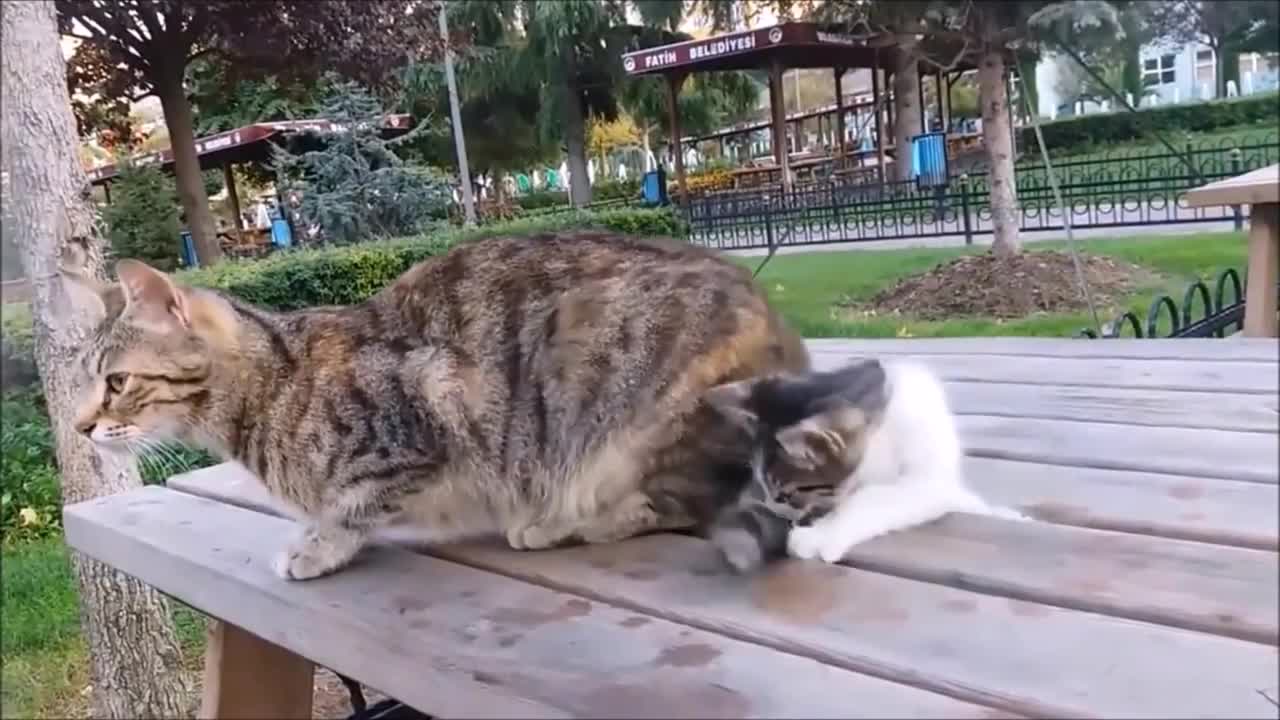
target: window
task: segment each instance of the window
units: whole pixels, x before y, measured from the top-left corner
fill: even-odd
[[[1143,86],[1149,86],[1171,84],[1175,82],[1175,72],[1174,67],[1176,58],[1175,54],[1165,54],[1157,58],[1149,58],[1144,60],[1143,69]]]
[[[1195,60],[1195,82],[1198,86],[1211,88],[1215,88],[1216,77],[1214,53],[1212,49],[1197,50]]]

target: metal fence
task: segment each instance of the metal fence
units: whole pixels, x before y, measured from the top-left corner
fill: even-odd
[[[919,190],[914,182],[879,183],[864,179],[833,179],[797,187],[788,193],[777,189],[726,191],[693,198],[682,206],[692,242],[721,249],[732,249],[954,236],[972,244],[974,236],[993,231],[987,174],[952,177],[947,187],[936,190]],[[1222,140],[1185,146],[1179,154],[1164,152],[1104,152],[1052,164],[1073,229],[1232,221],[1239,227],[1245,219],[1239,207],[1190,208],[1185,201],[1185,191],[1280,161],[1280,132],[1249,141]],[[1016,166],[1019,225],[1024,233],[1064,229],[1063,210],[1056,206],[1044,164],[1029,161]]]

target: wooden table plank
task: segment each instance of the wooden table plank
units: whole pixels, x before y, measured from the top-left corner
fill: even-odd
[[[867,672],[928,687],[951,688],[951,694],[987,698],[986,702],[1036,717],[1273,717],[1272,709],[1255,692],[1273,682],[1278,669],[1274,647],[960,590],[853,569],[790,561],[756,578],[727,577],[709,545],[698,539],[668,535],[639,538],[610,546],[581,547],[525,554],[490,545],[473,544],[438,549],[439,553],[461,562],[677,620],[704,629],[822,658]]]
[[[1276,484],[1280,473],[1280,434],[1146,426],[976,415],[959,415],[956,420],[968,455],[1060,465],[1151,472]]]
[[[1280,489],[1275,485],[1229,481],[1165,474],[1047,465],[969,456],[963,466],[967,481],[979,494],[993,503],[1017,508],[1030,515],[1051,522],[1267,550],[1280,550]]]
[[[659,619],[654,619],[552,590],[396,548],[375,548],[343,573],[302,583],[282,581],[270,569],[271,551],[293,531],[288,521],[175,491],[152,487],[68,506],[64,514],[67,542],[75,549],[123,571],[211,615],[237,625],[291,651],[389,693],[415,707],[444,717],[991,717],[991,709]]]
[[[1274,164],[1232,177],[1212,182],[1185,192],[1185,200],[1189,207],[1204,207],[1228,205],[1280,204],[1280,164]]]
[[[861,672],[1040,717],[1207,715],[1228,711],[1243,717],[1266,714],[1252,690],[1276,675],[1276,651],[1255,643],[1010,599],[849,568],[833,568],[814,563],[790,563],[758,581],[727,577],[709,545],[695,538],[662,535],[602,546],[522,554],[484,543],[437,548],[431,552],[467,564],[807,656]],[[212,469],[173,480],[184,489],[210,493],[265,512],[274,512],[265,494],[239,482],[218,482]],[[1098,660],[1098,648],[1107,648],[1105,661]],[[1052,556],[1039,559],[1048,565],[1059,561]]]
[[[1280,426],[1280,399],[1273,395],[1217,392],[1166,391],[1138,389],[950,381],[945,383],[952,410],[958,414],[972,414],[1068,420],[1079,420],[1126,424],[1276,433]]]
[[[1275,363],[1244,361],[1222,362],[1196,361],[1112,359],[1108,358],[1074,359],[1058,357],[997,355],[915,354],[898,354],[881,351],[839,352],[826,350],[812,353],[814,366],[820,369],[837,367],[859,357],[900,358],[914,359],[932,368],[945,380],[1073,386],[1096,388],[1140,388],[1179,391],[1253,393],[1267,393],[1274,397],[1280,390],[1280,380]]]
[[[1176,339],[1119,339],[1095,340],[1060,338],[966,337],[962,338],[808,339],[805,343],[812,351],[826,353],[876,354],[881,353],[930,355],[937,354],[960,355],[1010,355],[1089,359],[1130,359],[1228,362],[1237,361],[1280,362],[1280,343],[1263,339],[1232,338],[1228,343],[1221,339],[1196,338]]]
[[[968,483],[993,502],[1014,507],[1049,522],[1270,550],[1280,547],[1280,489],[1275,485],[1227,481],[1172,475],[1033,464],[986,458],[968,457],[964,467]],[[224,464],[169,478],[168,487],[264,512],[277,513],[263,486],[243,466]]]

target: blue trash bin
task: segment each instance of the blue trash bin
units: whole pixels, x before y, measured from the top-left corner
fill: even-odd
[[[292,244],[290,227],[287,221],[281,217],[273,217],[271,224],[271,241],[274,246],[278,248],[288,248]]]
[[[916,180],[918,189],[934,189],[947,186],[949,172],[945,132],[935,132],[918,135],[912,138],[911,160],[912,173]]]
[[[642,201],[644,205],[649,206],[665,205],[669,203],[665,173],[666,172],[660,167],[652,171],[645,173],[642,179]]]
[[[198,256],[195,250],[193,238],[189,231],[180,231],[180,245],[181,259],[184,266],[190,268],[195,268],[199,267],[199,263]]]

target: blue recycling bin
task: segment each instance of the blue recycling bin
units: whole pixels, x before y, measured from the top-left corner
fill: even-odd
[[[912,138],[911,160],[912,174],[915,178],[919,189],[934,189],[948,186],[949,172],[945,133],[941,132],[920,134]]]
[[[290,247],[292,243],[290,227],[287,221],[282,217],[273,217],[271,224],[271,241],[274,246],[278,248],[286,248]]]
[[[194,245],[193,237],[189,231],[180,231],[180,245],[181,259],[184,266],[188,268],[194,268],[199,267],[199,260]]]
[[[665,205],[669,203],[665,171],[660,167],[644,174],[641,183],[643,204],[649,206]]]

